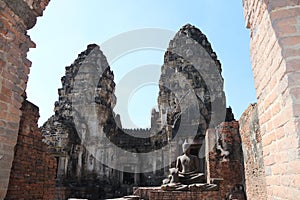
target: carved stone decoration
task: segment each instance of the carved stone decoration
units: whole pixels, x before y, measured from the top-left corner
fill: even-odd
[[[101,151],[104,155],[110,155],[106,145],[101,142],[101,135],[109,121],[113,121],[114,115],[112,110],[116,102],[116,98],[114,94],[114,89],[115,85],[113,72],[111,71],[106,59],[98,45],[92,44],[87,46],[86,50],[79,54],[77,59],[71,65],[66,67],[66,74],[61,78],[62,88],[58,89],[59,99],[55,102],[54,115],[48,119],[41,128],[45,143],[48,144],[50,151],[57,159],[58,163],[58,169],[57,182],[58,186],[67,187],[72,191],[73,195],[84,196],[89,195],[96,199],[104,197],[104,186],[108,192],[116,190],[120,183],[112,184],[112,178],[117,179],[119,175],[115,171],[111,171],[96,159],[95,155]],[[91,115],[90,110],[95,108],[97,115]],[[91,81],[95,81],[96,88],[90,87]],[[90,192],[82,192],[86,190]],[[115,134],[112,131],[111,135]]]
[[[164,63],[161,69],[161,76],[159,82],[160,87],[158,100],[159,112],[158,123],[161,128],[170,126],[172,129],[172,133],[168,133],[171,138],[177,133],[184,135],[183,139],[191,135],[204,139],[206,130],[211,125],[218,124],[225,120],[225,97],[223,89],[223,79],[221,75],[221,65],[217,57],[216,53],[212,50],[211,45],[207,38],[199,29],[192,25],[186,24],[177,32],[175,36],[170,42],[164,57]],[[219,105],[216,112],[215,105]],[[216,121],[217,115],[220,116]],[[195,57],[198,59],[193,59]]]

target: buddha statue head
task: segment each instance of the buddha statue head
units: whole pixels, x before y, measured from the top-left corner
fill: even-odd
[[[187,142],[186,138],[184,142],[182,145],[183,154],[184,153],[188,153],[190,146],[191,145]]]

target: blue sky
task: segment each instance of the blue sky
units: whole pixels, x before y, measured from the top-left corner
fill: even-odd
[[[157,28],[170,30],[176,32],[184,25],[188,23],[192,24],[199,28],[207,37],[222,64],[222,75],[225,81],[224,87],[227,99],[227,105],[232,107],[237,120],[250,103],[256,102],[255,92],[249,54],[249,32],[245,27],[243,15],[242,0],[234,1],[219,0],[215,1],[207,0],[189,0],[185,1],[173,0],[160,1],[156,0],[128,0],[124,1],[114,0],[107,1],[99,0],[52,0],[44,13],[43,17],[39,18],[35,27],[28,32],[32,39],[37,45],[37,49],[31,49],[28,54],[29,58],[33,63],[29,77],[27,92],[28,99],[40,107],[40,116],[39,125],[43,124],[53,113],[54,103],[58,98],[57,89],[61,87],[60,79],[65,74],[65,66],[70,65],[81,51],[85,50],[87,45],[91,43],[96,43],[100,45],[114,37],[128,31],[145,28]],[[157,85],[151,84],[137,88],[131,96],[128,106],[129,115],[134,124],[139,127],[146,127],[150,125],[149,119],[151,108],[156,105],[157,93]],[[162,65],[164,50],[144,50],[128,54],[110,63],[115,75],[117,85],[124,75],[139,66],[151,65],[157,68]],[[124,126],[133,126],[128,124],[122,119]]]

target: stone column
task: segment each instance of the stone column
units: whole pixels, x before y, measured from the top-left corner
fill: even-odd
[[[261,130],[263,153],[263,158],[265,169],[268,199],[294,199],[300,195],[300,108],[300,70],[299,66],[300,60],[300,2],[295,0],[243,0],[246,25],[250,30],[250,46],[252,65],[258,102],[258,116]]]
[[[122,171],[120,171],[120,183],[123,184],[124,178],[124,172]]]
[[[136,173],[134,175],[134,183],[135,185],[139,185],[140,183],[140,175],[141,174],[137,173],[137,169],[134,171],[136,171]],[[136,167],[137,168],[137,165]]]
[[[78,151],[78,156],[77,169],[76,174],[78,178],[81,177],[82,162],[83,148],[82,147],[78,147],[79,149],[78,148],[79,153]]]
[[[153,160],[153,174],[157,173],[156,172],[157,162],[156,164],[157,159],[155,157]],[[156,157],[158,157],[157,153],[156,152]]]
[[[1,31],[0,36],[0,111],[1,109],[0,118],[0,167],[0,199],[3,199],[6,195],[9,179],[14,153],[14,147],[16,144],[18,134],[20,117],[21,113],[20,109],[23,101],[23,96],[28,78],[29,70],[31,63],[26,57],[29,49],[35,47],[35,45],[26,33],[26,31],[35,25],[37,17],[42,15],[43,11],[50,0],[0,0],[0,14],[1,20],[0,27]]]

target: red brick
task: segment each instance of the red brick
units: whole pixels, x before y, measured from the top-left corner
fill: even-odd
[[[20,109],[17,108],[11,105],[10,104],[8,111],[8,113],[16,115],[19,115],[20,113]]]
[[[275,162],[275,156],[271,154],[271,155],[265,157],[264,159],[264,163],[266,166],[270,166],[274,164]]]
[[[264,105],[263,105],[265,110],[267,110],[271,104],[275,101],[276,98],[278,98],[278,94],[277,92],[273,90],[273,92],[272,90],[264,101]]]
[[[276,140],[278,140],[284,137],[285,135],[285,131],[284,127],[280,127],[275,130]]]
[[[293,117],[298,118],[300,115],[300,103],[298,104],[295,103],[295,105],[294,103],[292,107],[293,111]]]
[[[287,173],[289,174],[293,174],[298,175],[300,174],[300,162],[299,160],[295,160],[288,163],[288,169]]]
[[[270,133],[268,134],[263,136],[262,139],[262,145],[265,146],[269,145],[270,144],[274,141],[276,141],[276,137],[275,133]]]
[[[287,74],[289,86],[292,87],[299,85],[300,85],[300,72],[291,72]]]
[[[280,180],[279,176],[273,176],[275,175],[266,177],[267,184],[275,186],[273,185],[280,185]]]
[[[298,15],[300,12],[300,8],[298,7],[291,7],[288,9],[275,10],[270,13],[271,20],[273,21],[278,19],[282,19],[294,16],[298,16]]]
[[[278,91],[277,91],[279,94],[283,92],[285,88],[281,86],[285,84],[286,83],[282,82],[286,80],[284,79],[287,72],[286,71],[286,64],[283,60],[282,54],[281,53],[281,49],[279,48],[277,55],[274,55],[274,61],[270,67],[272,68],[271,73],[274,75],[276,75],[277,84],[276,87]]]
[[[0,109],[3,113],[3,111],[7,111],[8,109],[7,103],[1,102],[0,103]]]
[[[288,121],[292,116],[292,108],[287,106],[283,108],[280,113],[276,115],[272,118],[272,122],[274,129],[275,129],[282,126],[288,122]]]
[[[2,120],[0,120],[0,127],[5,127],[6,126],[6,122]],[[1,108],[1,107],[0,106],[0,108]]]
[[[296,26],[288,24],[286,24],[282,23],[284,24],[279,24],[275,27],[276,31],[276,32],[280,38],[281,37],[289,36],[296,33],[297,33],[297,29]]]
[[[299,0],[286,0],[284,1],[280,0],[271,0],[270,2],[269,0],[269,5],[268,7],[269,11],[270,11],[281,8],[289,6],[294,6],[299,5]]]
[[[290,185],[292,186],[286,187],[286,192],[284,196],[281,197],[283,198],[290,199],[294,199],[296,197],[300,196],[300,191],[299,189],[295,189],[299,186],[297,185],[293,185],[295,186]]]
[[[268,111],[267,111],[262,114],[261,113],[260,119],[260,123],[263,124],[264,124],[271,119],[272,116],[271,113],[272,115],[271,110],[270,110]]]
[[[1,93],[0,96],[0,101],[6,102],[7,103],[11,103],[12,101],[11,102],[11,97],[8,96]]]
[[[12,74],[6,71],[3,71],[2,76],[3,74],[3,78],[4,78],[11,81],[11,82],[15,83],[19,83],[20,81],[18,77],[14,74]]]
[[[3,79],[2,84],[2,88],[4,86],[8,88],[13,88],[13,84],[14,85],[9,79]]]
[[[295,59],[287,61],[287,72],[291,72],[300,71],[300,68],[298,64],[298,66],[294,64],[293,63],[293,62],[297,62],[298,60],[298,63],[300,59],[295,58],[300,55],[300,48],[284,48],[282,52],[282,54],[285,58],[289,59],[288,58],[294,57]],[[290,65],[292,66],[289,66]]]
[[[300,87],[295,87],[297,88],[293,87],[295,88],[291,88],[289,92],[290,92],[290,96],[291,94],[293,98],[295,98],[296,101],[300,100]]]
[[[280,175],[284,173],[285,171],[284,164],[277,164],[273,166],[272,167],[272,174],[275,175]]]
[[[291,183],[292,181],[292,185],[298,187],[296,188],[300,189],[300,174],[296,174],[298,175],[293,175],[292,178]]]
[[[288,16],[286,17],[281,17],[276,19],[272,21],[274,26],[277,27],[287,26],[291,26],[297,24],[297,20],[295,16]]]
[[[279,39],[279,43],[284,46],[291,46],[298,45],[300,42],[300,36],[296,35],[298,36],[293,36],[283,37]],[[300,9],[299,7],[299,11],[300,13]]]
[[[278,149],[282,150],[280,151],[287,150],[297,148],[298,148],[298,140],[293,137],[295,135],[292,135],[281,139],[278,141],[277,142],[278,147],[279,147]]]
[[[300,76],[299,74],[300,70],[299,64],[300,60],[300,58],[294,58],[296,59],[288,60],[286,63],[286,68],[287,72],[289,72],[288,74],[289,78],[291,74],[294,74],[294,76],[299,76],[296,78],[299,78]],[[290,83],[290,85],[292,84],[296,84],[294,83]]]
[[[41,133],[38,128],[37,121],[38,115],[38,109],[32,104],[25,101],[22,107],[22,114],[17,144],[15,149],[15,153],[12,170],[11,171],[10,182],[6,199],[13,199],[20,196],[20,193],[26,199],[54,199],[55,178],[56,170],[56,163],[55,158],[51,157],[49,153],[47,153],[47,148],[44,143],[43,145]],[[14,127],[18,124],[9,123],[10,126]],[[14,187],[17,184],[18,188]]]
[[[278,114],[281,110],[281,106],[280,101],[276,101],[274,102],[273,103],[271,109],[272,116],[274,116]],[[270,116],[269,120],[271,118]]]
[[[3,68],[5,67],[6,63],[3,59],[0,59],[0,68],[4,69]]]

